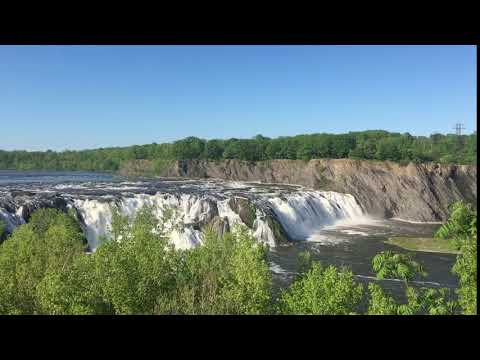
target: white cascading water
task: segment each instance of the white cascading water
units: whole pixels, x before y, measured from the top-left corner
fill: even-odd
[[[119,212],[130,217],[134,216],[138,210],[145,206],[152,206],[154,214],[158,219],[164,219],[164,213],[167,208],[176,211],[170,220],[165,223],[166,228],[172,230],[171,235],[171,240],[177,248],[187,249],[201,244],[201,232],[192,228],[190,225],[201,222],[206,222],[211,214],[215,211],[211,202],[197,196],[188,194],[184,194],[177,196],[170,194],[159,194],[153,195],[137,194],[132,197],[122,198],[118,205]],[[83,217],[86,228],[86,235],[90,248],[94,251],[98,245],[100,237],[107,236],[111,230],[111,222],[112,218],[111,207],[113,203],[96,200],[85,200],[75,199],[74,205]],[[173,225],[182,224],[183,230],[173,229]]]
[[[260,217],[259,216],[257,211],[257,218],[255,221],[253,226],[255,230],[254,229],[253,236],[256,238],[261,240],[266,243],[271,247],[275,247],[275,238],[274,234],[272,230],[269,226],[266,221],[265,221]]]
[[[232,210],[229,205],[229,199],[225,199],[227,200],[222,200],[217,202],[217,206],[220,218],[227,218],[230,226],[232,226],[236,224],[243,224],[243,223],[239,215]]]
[[[323,228],[347,221],[363,222],[365,218],[361,208],[352,195],[332,192],[298,190],[294,191],[274,188],[248,185],[241,183],[229,184],[226,192],[220,183],[196,183],[181,185],[182,190],[185,185],[193,190],[187,193],[181,191],[159,192],[154,195],[142,193],[131,193],[127,196],[116,196],[108,195],[94,197],[70,195],[67,207],[75,207],[82,217],[85,225],[84,230],[91,250],[95,251],[102,237],[108,237],[111,230],[112,212],[112,205],[116,204],[121,214],[132,217],[144,206],[152,206],[156,217],[160,220],[165,218],[165,209],[171,209],[174,213],[170,220],[163,223],[170,232],[171,241],[177,248],[188,249],[202,244],[202,234],[199,228],[210,221],[216,215],[227,221],[230,228],[243,223],[239,215],[230,208],[229,201],[232,197],[242,197],[256,204],[256,217],[250,234],[273,248],[276,243],[275,235],[269,224],[267,217],[272,215],[273,210],[276,219],[282,226],[291,240],[309,240]],[[16,213],[11,213],[0,207],[0,218],[6,222],[7,231],[11,232],[13,228],[25,222],[22,218],[22,205],[15,207]],[[92,185],[82,187],[65,185],[62,189],[57,186],[54,190],[71,191],[87,191]],[[111,186],[112,190],[125,191],[124,184],[119,187]],[[99,190],[109,190],[108,186],[98,185]],[[135,187],[129,187],[141,191],[141,182]]]
[[[347,220],[361,220],[364,216],[361,208],[352,195],[333,192],[309,191],[304,191],[285,195],[284,198],[276,197],[268,200],[279,220],[291,238],[295,240],[307,240],[317,231],[323,227],[334,224],[335,222]]]
[[[275,237],[272,231],[264,219],[265,216],[260,209],[256,209],[256,218],[254,222],[253,227],[252,235],[257,239],[267,244],[271,247],[275,247]],[[218,211],[221,218],[227,218],[229,225],[233,226],[237,224],[243,224],[243,223],[239,215],[232,210],[229,205],[229,199],[225,199],[227,200],[218,201],[217,204]]]
[[[202,235],[201,231],[193,229],[191,225],[201,222],[205,224],[215,211],[212,200],[189,194],[183,194],[179,196],[159,193],[155,195],[138,194],[132,197],[124,198],[118,203],[118,208],[121,214],[133,217],[139,209],[146,205],[153,206],[155,216],[159,219],[164,219],[164,208],[174,209],[175,213],[171,220],[165,224],[167,229],[172,229],[170,236],[172,243],[178,248],[185,249],[194,247],[202,243]],[[109,235],[112,216],[111,207],[114,203],[96,200],[85,200],[75,199],[74,205],[82,216],[86,227],[85,231],[90,248],[93,252],[98,245],[101,237]],[[275,238],[273,233],[264,218],[264,214],[257,208],[257,217],[254,223],[252,235],[271,246],[275,246]],[[243,223],[239,216],[229,207],[228,199],[216,201],[219,217],[227,219],[230,226]],[[173,225],[183,225],[181,230],[173,227]]]
[[[185,227],[181,230],[175,229],[170,233],[170,241],[174,244],[176,249],[189,249],[202,244],[203,242],[202,236],[201,232],[190,227]]]
[[[93,251],[97,248],[101,237],[108,235],[112,218],[111,207],[111,203],[88,199],[84,200],[76,199],[74,201],[74,205],[83,218],[85,225],[85,229],[84,229],[90,249]]]

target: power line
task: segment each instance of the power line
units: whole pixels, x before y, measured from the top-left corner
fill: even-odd
[[[456,135],[461,135],[462,130],[465,130],[465,128],[462,123],[456,123],[454,128],[456,131]]]

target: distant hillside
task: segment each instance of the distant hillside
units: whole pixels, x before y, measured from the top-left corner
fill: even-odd
[[[316,134],[281,137],[273,139],[258,135],[252,139],[205,140],[194,137],[190,137],[171,143],[111,148],[102,148],[93,150],[54,152],[0,151],[0,169],[35,170],[41,169],[56,170],[116,171],[126,166],[133,160],[149,160],[149,173],[159,173],[170,160],[223,160],[234,159],[246,161],[261,161],[277,159],[302,160],[346,158],[372,160],[386,160],[403,163],[413,162],[418,163],[434,162],[448,164],[476,164],[477,159],[476,134],[458,136],[451,134],[433,134],[429,137],[411,135],[407,133],[392,133],[380,130],[371,130],[360,132],[350,132],[346,134]]]

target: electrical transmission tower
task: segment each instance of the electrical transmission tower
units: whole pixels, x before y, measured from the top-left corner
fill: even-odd
[[[456,123],[454,128],[456,131],[456,135],[461,135],[462,130],[465,130],[465,128],[462,123]]]

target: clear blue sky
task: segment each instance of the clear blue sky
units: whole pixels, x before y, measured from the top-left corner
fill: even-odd
[[[370,129],[378,129],[422,135],[451,132],[455,122],[463,122],[471,134],[476,128],[476,47],[472,46],[0,46],[0,149],[55,150],[90,148],[166,142],[189,136],[208,138],[251,137],[259,133],[269,137],[321,132],[338,133]]]

